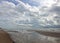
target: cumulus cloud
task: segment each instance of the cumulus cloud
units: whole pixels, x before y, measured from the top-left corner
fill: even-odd
[[[19,2],[19,4],[16,5],[14,3],[11,2],[8,2],[8,1],[3,1],[0,3],[0,23],[1,23],[0,27],[3,23],[6,24],[5,22],[1,23],[1,21],[3,21],[6,20],[6,22],[8,22],[7,24],[9,24],[10,27],[11,25],[17,26],[17,25],[20,25],[21,26],[22,25],[22,26],[31,26],[31,27],[49,27],[50,26],[51,27],[51,26],[54,27],[54,26],[58,26],[59,27],[60,24],[60,21],[59,18],[60,18],[60,12],[59,11],[60,11],[60,6],[59,5],[60,5],[57,0],[56,1],[52,0],[50,1],[48,0],[48,3],[47,0],[43,1],[43,0],[41,0],[41,3],[40,3],[40,0],[38,1],[41,5],[38,6],[32,6],[27,3],[25,3],[19,0],[15,0]],[[33,0],[33,1],[36,1],[36,0]],[[51,2],[53,2],[51,3]],[[9,22],[8,21],[9,21]]]
[[[57,0],[37,0],[39,1],[35,0],[30,0],[38,3],[39,3],[40,6],[45,6],[49,7],[54,4],[55,4]]]

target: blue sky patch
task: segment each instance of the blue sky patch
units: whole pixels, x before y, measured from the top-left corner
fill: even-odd
[[[27,3],[32,6],[39,6],[39,3],[31,0],[21,0],[22,2]]]

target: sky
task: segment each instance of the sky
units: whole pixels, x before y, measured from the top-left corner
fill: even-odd
[[[20,27],[18,28],[23,27],[39,28],[43,28],[41,27],[46,28],[60,28],[60,0],[37,0],[39,1],[35,0],[0,0],[0,27],[9,28],[15,28]]]

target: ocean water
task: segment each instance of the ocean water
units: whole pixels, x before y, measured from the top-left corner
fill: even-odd
[[[35,32],[26,31],[30,29],[19,29],[18,32],[8,32],[11,36],[12,40],[17,43],[60,43],[60,38],[51,37],[39,34]],[[51,32],[53,28],[51,28],[49,29]],[[44,29],[44,28],[42,30],[49,30],[46,28],[47,29]],[[36,30],[38,30],[37,28]],[[57,29],[57,28],[56,27],[56,29]],[[33,30],[33,29],[32,28],[32,30]],[[34,30],[35,30],[35,29],[34,28]],[[55,30],[55,29],[54,28],[54,30]]]
[[[21,27],[19,28],[2,28],[2,29],[7,31],[10,35],[12,39],[15,43],[60,43],[60,38],[57,38],[48,36],[42,35],[36,32],[26,31],[29,30],[42,30],[51,31],[55,30],[56,31],[60,31],[60,28],[37,28],[25,27]],[[17,31],[19,32],[16,32]]]
[[[10,28],[4,28],[4,27],[1,29],[11,30],[15,30],[13,31],[17,30],[19,31],[22,30],[60,30],[60,28],[38,28],[26,27],[22,27]]]

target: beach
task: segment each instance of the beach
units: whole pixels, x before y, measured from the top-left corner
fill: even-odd
[[[8,31],[8,32],[10,35],[12,39],[15,43],[60,43],[60,38],[53,37],[47,36],[40,34],[39,34],[35,32],[31,32],[24,30],[20,31]]]

